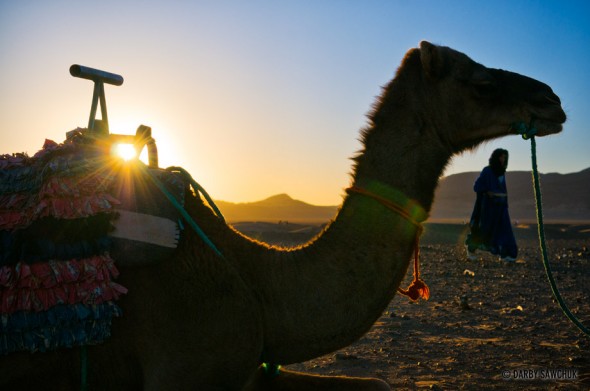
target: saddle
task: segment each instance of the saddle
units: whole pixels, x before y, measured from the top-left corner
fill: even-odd
[[[118,135],[97,136],[98,132],[79,128],[67,133],[66,141],[60,144],[47,139],[41,150],[31,157],[24,154],[0,155],[0,355],[23,350],[32,352],[101,343],[109,337],[112,319],[123,315],[117,302],[128,290],[115,282],[119,274],[117,266],[132,267],[156,262],[172,255],[180,238],[179,213],[156,184],[164,187],[181,206],[188,186],[181,174],[157,168],[157,157],[150,156],[150,167],[138,161],[125,162],[110,155],[110,148]],[[140,127],[134,141],[139,148],[154,141],[145,128]]]

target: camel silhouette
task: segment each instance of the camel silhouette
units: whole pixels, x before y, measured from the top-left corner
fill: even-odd
[[[119,301],[124,316],[113,320],[111,337],[101,344],[87,347],[89,390],[201,390],[369,390],[390,389],[383,380],[313,375],[284,370],[274,377],[266,375],[261,363],[286,364],[301,362],[341,349],[362,337],[387,308],[406,273],[413,255],[419,224],[428,217],[439,178],[452,155],[475,148],[481,142],[515,134],[512,124],[534,118],[539,137],[560,132],[566,117],[559,100],[549,86],[531,78],[503,70],[487,68],[457,50],[424,42],[407,52],[393,80],[384,87],[361,133],[363,148],[354,159],[350,187],[359,190],[348,192],[334,220],[313,241],[295,248],[277,248],[249,239],[218,218],[202,199],[189,190],[184,194],[186,210],[223,254],[223,260],[193,230],[185,229],[173,254],[145,265],[129,265],[116,259],[120,273],[117,282],[129,290]],[[44,353],[15,352],[0,358],[0,389],[73,390],[79,388],[81,366],[80,349],[61,349]],[[406,217],[388,207],[388,201],[407,212]]]

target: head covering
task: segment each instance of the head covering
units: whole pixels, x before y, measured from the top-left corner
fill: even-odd
[[[508,164],[508,160],[509,154],[507,150],[501,148],[495,149],[489,159],[489,165],[496,176],[504,175]],[[503,165],[500,161],[500,157],[505,154],[505,160]]]

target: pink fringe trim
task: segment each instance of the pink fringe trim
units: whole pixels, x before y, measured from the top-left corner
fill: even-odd
[[[50,198],[42,199],[38,204],[31,207],[19,210],[0,210],[0,230],[11,230],[17,228],[24,228],[39,218],[51,216],[60,219],[68,219],[83,218],[95,215],[99,213],[115,211],[114,206],[120,204],[118,200],[107,193],[91,195],[71,199],[69,198]],[[13,202],[24,202],[16,198]]]
[[[116,278],[119,273],[112,259],[107,255],[102,255],[80,260],[58,261],[53,260],[46,263],[25,264],[20,262],[14,266],[5,266],[0,269],[0,313],[9,314],[18,311],[44,311],[56,305],[81,303],[89,305],[101,303],[118,299],[121,294],[127,293],[127,289],[120,285],[113,282],[111,278]]]

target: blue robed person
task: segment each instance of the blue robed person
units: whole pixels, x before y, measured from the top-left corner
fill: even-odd
[[[508,163],[508,151],[500,148],[494,151],[489,159],[489,165],[482,170],[474,185],[474,190],[477,195],[470,222],[471,233],[467,236],[466,243],[467,254],[469,259],[475,259],[475,251],[480,250],[487,251],[507,261],[515,261],[518,254],[518,249],[512,228],[508,207],[507,187],[505,174]]]

